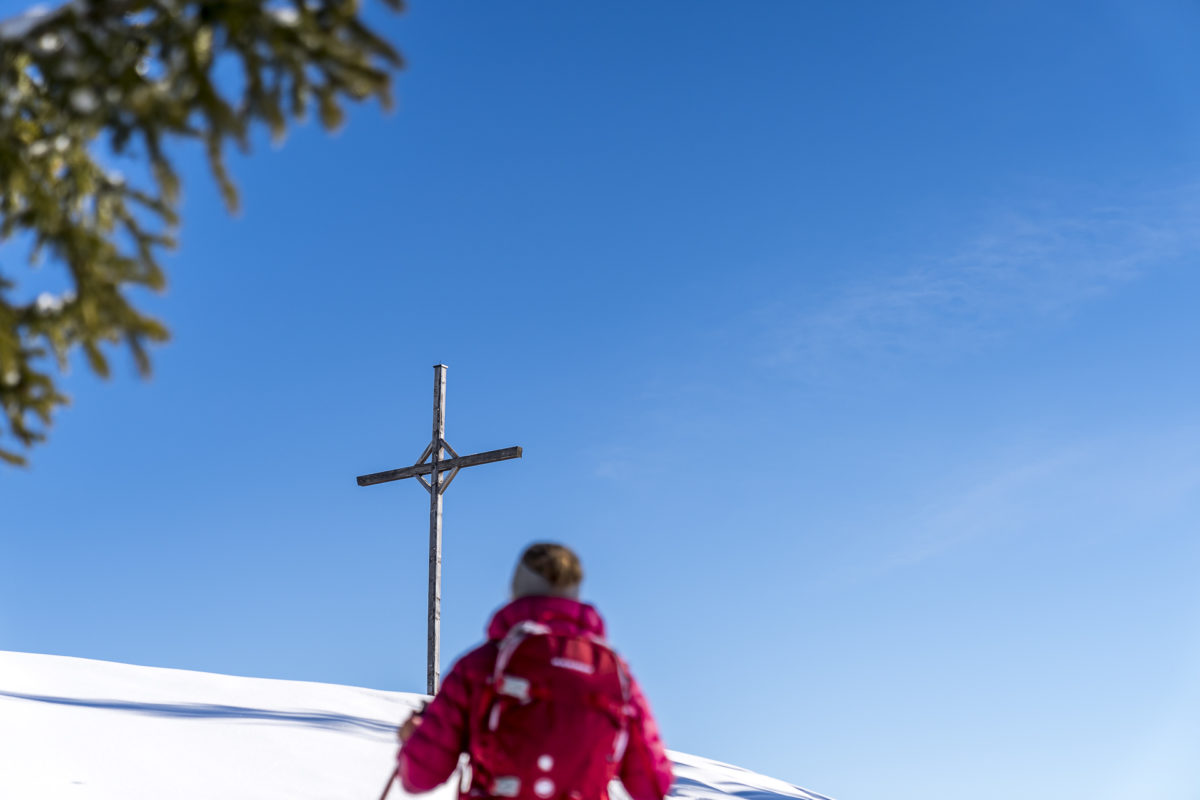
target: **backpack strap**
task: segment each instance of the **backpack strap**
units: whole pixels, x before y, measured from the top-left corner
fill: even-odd
[[[549,627],[543,624],[529,620],[525,620],[512,627],[499,644],[493,679],[498,683],[503,674],[517,647],[528,637],[532,635],[545,635],[551,632]]]
[[[605,704],[601,708],[608,713],[613,714],[616,718],[619,730],[614,742],[613,752],[607,757],[610,763],[619,764],[623,759],[629,742],[629,721],[635,714],[632,704],[632,684],[629,672],[619,654],[602,638],[593,634],[588,637],[594,644],[607,650],[613,658],[620,686],[622,698],[620,707],[614,711]]]
[[[550,634],[550,627],[527,619],[515,625],[498,644],[498,651],[492,678],[492,687],[495,694],[511,697],[523,704],[531,700],[531,686],[527,679],[504,674],[512,657],[521,643],[530,636]],[[491,707],[488,717],[488,729],[493,731],[497,730],[502,705],[496,701]]]

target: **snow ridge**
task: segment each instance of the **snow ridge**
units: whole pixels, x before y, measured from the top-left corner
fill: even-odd
[[[239,677],[66,657],[0,651],[0,797],[46,800],[208,800],[352,800],[377,798],[394,764],[396,725],[425,699],[422,695],[318,683]],[[823,796],[741,768],[672,751],[677,778],[671,796],[691,800],[829,800]],[[425,796],[432,800],[454,800],[457,787],[455,779]],[[622,789],[614,783],[614,800],[628,800]],[[406,797],[399,786],[392,787],[391,799]]]

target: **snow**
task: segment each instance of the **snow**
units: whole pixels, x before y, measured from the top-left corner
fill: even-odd
[[[377,799],[394,764],[396,725],[425,698],[421,695],[328,684],[243,677],[131,665],[69,657],[0,651],[0,798],[35,798],[39,800],[308,800]],[[822,796],[741,768],[672,751],[677,777],[672,796],[700,800],[828,800]],[[431,800],[453,800],[457,781],[453,780],[425,796]],[[388,798],[397,800],[406,796],[397,784]],[[614,800],[626,796],[614,785]]]
[[[0,40],[7,40],[11,41],[25,37],[37,25],[43,21],[51,13],[49,8],[43,5],[37,5],[30,8],[21,14],[11,19],[0,22]]]
[[[36,310],[43,314],[55,313],[59,311],[63,308],[64,302],[62,298],[47,292],[43,292],[36,298],[35,305]]]
[[[36,27],[52,18],[66,13],[77,8],[80,0],[73,0],[57,8],[52,9],[42,3],[29,8],[20,14],[12,18],[0,21],[0,41],[13,41],[24,38]]]
[[[73,109],[81,114],[89,114],[95,111],[99,106],[99,99],[94,91],[89,88],[83,87],[73,89],[69,96],[69,101]]]
[[[293,7],[270,8],[268,11],[276,20],[280,24],[287,27],[293,27],[299,22],[299,12]]]
[[[48,32],[41,37],[38,42],[39,49],[49,53],[55,52],[61,48],[63,43],[62,38],[57,34],[52,32]]]

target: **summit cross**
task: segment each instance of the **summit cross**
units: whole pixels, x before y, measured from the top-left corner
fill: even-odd
[[[413,466],[358,476],[356,480],[360,487],[415,477],[430,494],[428,618],[427,667],[427,691],[432,695],[437,692],[440,681],[440,621],[443,495],[461,468],[522,457],[522,448],[518,446],[461,456],[445,440],[445,412],[446,364],[435,364],[432,439]]]

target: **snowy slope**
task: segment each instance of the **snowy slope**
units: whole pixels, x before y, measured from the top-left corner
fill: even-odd
[[[421,695],[379,691],[349,686],[252,678],[138,666],[75,658],[0,651],[0,799],[5,800],[306,800],[377,800],[393,765],[395,726],[423,699]],[[674,752],[676,770],[675,797],[706,800],[826,799],[821,796],[747,770]],[[432,800],[452,800],[455,791],[449,784],[426,796]],[[388,798],[405,797],[397,785]]]

